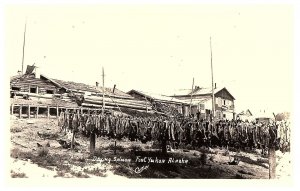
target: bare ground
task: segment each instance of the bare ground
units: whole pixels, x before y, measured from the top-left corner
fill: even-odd
[[[131,178],[197,178],[220,179],[268,179],[268,163],[267,158],[261,156],[259,151],[241,152],[228,151],[220,148],[209,149],[201,148],[183,148],[168,152],[168,156],[162,156],[159,151],[155,143],[151,142],[144,144],[140,142],[131,142],[127,140],[117,141],[116,154],[114,152],[114,140],[99,136],[96,140],[96,154],[98,161],[95,157],[90,157],[89,150],[89,138],[81,135],[76,136],[77,145],[74,151],[62,147],[58,140],[69,140],[70,134],[66,135],[59,130],[56,119],[21,119],[11,116],[11,158],[10,163],[11,173],[11,177],[16,178],[38,177],[59,178],[63,177],[68,178],[76,177],[81,178],[87,178],[110,177],[122,179]],[[291,166],[290,153],[285,153],[277,152],[277,178],[290,178]],[[168,159],[170,158],[188,160],[188,164],[165,164],[153,163],[149,164],[145,163],[135,162],[138,155],[140,158],[147,157],[155,157]],[[107,158],[114,159],[114,157],[121,159],[131,159],[131,162],[125,161],[112,162],[98,160]],[[236,165],[229,165],[228,162],[232,161],[234,156],[241,161]],[[51,147],[46,147],[47,143]],[[39,143],[43,147],[38,147]]]

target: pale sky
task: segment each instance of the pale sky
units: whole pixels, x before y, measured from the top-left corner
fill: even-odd
[[[5,15],[5,62],[8,75],[16,75],[21,68],[23,36],[25,21],[27,22],[24,68],[28,65],[36,64],[43,74],[53,78],[86,83],[92,85],[98,80],[102,85],[101,68],[105,68],[105,86],[110,87],[116,84],[117,88],[126,92],[133,89],[172,95],[175,89],[191,88],[193,76],[195,80],[195,85],[206,87],[211,86],[209,37],[212,37],[214,76],[217,86],[225,86],[236,99],[235,103],[237,112],[248,108],[254,112],[263,109],[276,112],[291,111],[293,88],[293,63],[294,29],[293,10],[291,6],[281,5],[199,5],[117,5],[39,6],[21,5],[7,7]]]

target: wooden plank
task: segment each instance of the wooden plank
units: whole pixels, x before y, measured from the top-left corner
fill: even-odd
[[[30,115],[30,105],[28,105],[28,118],[29,120],[31,116]]]
[[[56,110],[56,114],[57,114],[56,116],[58,119],[59,115],[59,110],[57,105]]]
[[[22,116],[22,105],[20,105],[19,108],[19,117],[21,120]]]
[[[37,118],[38,118],[39,110],[39,106],[37,106],[36,117]]]
[[[50,108],[51,107],[47,106],[47,117],[49,120],[50,116]]]
[[[94,131],[93,130],[90,134],[90,155],[93,156],[94,156],[95,149],[96,139]]]
[[[14,109],[14,104],[12,104],[11,107],[11,115],[15,114],[13,113]]]

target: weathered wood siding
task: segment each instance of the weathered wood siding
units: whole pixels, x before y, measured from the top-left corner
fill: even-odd
[[[45,81],[38,78],[19,78],[11,81],[10,84],[11,88],[13,87],[20,88],[20,91],[23,92],[30,92],[30,87],[38,87],[38,93],[42,94],[46,94],[46,90],[50,90],[55,92],[52,93],[56,93],[58,90],[56,86],[55,86],[50,82]]]

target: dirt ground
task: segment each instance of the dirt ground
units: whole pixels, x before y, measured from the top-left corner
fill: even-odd
[[[10,175],[14,178],[30,178],[34,177],[57,178],[70,178],[74,177],[83,178],[95,178],[102,177],[118,179],[135,178],[186,178],[225,179],[268,179],[268,159],[260,154],[259,150],[248,152],[237,152],[220,148],[185,148],[168,151],[168,156],[162,156],[159,150],[159,145],[155,142],[147,142],[145,145],[140,142],[131,142],[127,140],[116,141],[116,147],[114,146],[115,140],[110,139],[103,137],[96,138],[96,151],[94,157],[90,157],[89,150],[89,138],[82,135],[76,135],[76,140],[77,144],[74,151],[69,148],[64,148],[60,140],[66,140],[70,139],[70,134],[64,134],[57,125],[57,119],[19,119],[11,115],[11,128],[10,126],[12,148],[11,146]],[[282,153],[278,150],[277,155],[277,163],[276,174],[278,179],[291,177],[291,172],[292,166],[290,153]],[[229,164],[235,156],[239,160],[239,164]],[[159,163],[164,159],[168,162]],[[150,157],[154,162],[151,162]]]

